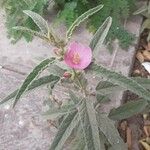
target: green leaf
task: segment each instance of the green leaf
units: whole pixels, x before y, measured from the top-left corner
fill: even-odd
[[[127,150],[127,146],[126,145],[123,141],[119,134],[119,132],[118,132],[116,127],[115,126],[113,121],[109,119],[106,115],[99,113],[97,115],[97,119],[100,131],[104,134],[108,141],[113,147],[113,145],[117,145],[117,147],[118,149],[115,150]]]
[[[55,118],[59,116],[61,116],[72,112],[76,111],[76,106],[73,104],[69,104],[71,105],[65,105],[60,107],[62,108],[49,108],[51,109],[47,111],[43,113],[43,114],[46,119],[50,119]]]
[[[132,77],[133,81],[134,80],[140,84],[147,89],[150,89],[150,79],[146,78],[136,77]]]
[[[29,86],[33,81],[42,71],[48,67],[48,65],[54,63],[54,60],[56,59],[52,58],[51,59],[47,59],[43,60],[40,64],[36,66],[33,70],[27,77],[24,81],[17,94],[14,102],[13,107],[15,106],[17,102],[25,91],[27,90]]]
[[[60,77],[56,76],[51,74],[52,75],[42,77],[38,79],[33,81],[29,86],[27,90],[28,90],[28,91],[38,87],[42,85],[48,84],[51,83],[55,84],[54,83],[56,84],[60,79]]]
[[[99,94],[102,95],[108,95],[116,91],[125,90],[127,90],[127,88],[118,87],[120,86],[118,85],[112,84],[111,82],[105,81],[100,81],[97,86],[96,88],[96,92],[99,96]],[[131,79],[135,80],[138,84],[142,85],[144,88],[149,89],[150,89],[150,79],[138,77],[131,77]]]
[[[38,14],[32,11],[28,10],[24,10],[23,12],[31,18],[32,18],[32,19],[39,28],[44,34],[47,34],[49,31],[48,25],[44,18],[43,18]]]
[[[127,103],[115,109],[112,109],[109,114],[109,118],[113,119],[114,120],[120,120],[128,118],[141,112],[145,109],[148,104],[147,101],[146,101],[142,99],[139,99],[141,100],[127,102]]]
[[[114,84],[116,84],[123,88],[127,89],[138,95],[146,100],[150,101],[150,95],[149,91],[144,88],[144,87],[139,84],[134,80],[128,77],[126,77],[120,74],[113,71],[111,71],[101,66],[95,65],[97,64],[92,64],[90,70],[88,71],[92,70],[92,72],[94,71],[97,76],[98,74],[98,76],[106,78],[108,81]]]
[[[52,82],[58,83],[57,82],[59,81],[60,77],[52,75],[48,75],[50,76],[45,76],[33,81],[29,86],[27,89],[27,91],[29,91],[36,88],[46,84],[48,84]],[[17,95],[19,89],[16,90],[10,94],[5,98],[1,101],[0,100],[0,105],[8,101],[13,98]]]
[[[53,64],[48,68],[48,70],[49,72],[57,76],[58,76],[62,77],[65,72],[65,69],[62,69],[59,65]]]
[[[73,140],[70,145],[70,149],[73,150],[86,150],[85,147],[84,137],[83,134],[81,126],[79,126],[76,132],[75,137]]]
[[[96,94],[104,95],[108,95],[113,93],[117,91],[126,90],[127,90],[127,88],[123,88],[116,85],[113,86],[101,89],[96,91]]]
[[[146,11],[147,11],[148,7],[149,6],[145,5],[143,6],[133,13],[133,15],[137,15],[142,13]]]
[[[82,87],[86,88],[88,84],[88,82],[84,73],[79,74],[81,75],[76,74],[75,77],[74,82],[77,86],[81,88]]]
[[[68,139],[72,132],[74,128],[78,125],[79,121],[79,119],[77,111],[69,114],[68,114],[62,122],[54,139],[50,148],[50,150],[61,150],[67,139]]]
[[[16,96],[18,92],[18,90],[16,90],[10,94],[5,98],[1,101],[0,100],[0,105],[4,104],[5,103]]]
[[[79,98],[75,95],[73,91],[70,90],[69,93],[69,95],[71,99],[74,103],[75,104],[79,103]]]
[[[17,26],[12,28],[15,30],[20,31],[26,33],[28,33],[32,35],[40,37],[42,39],[47,39],[47,37],[43,34],[42,34],[39,32],[33,30],[26,27],[21,26]]]
[[[110,100],[106,95],[96,94],[96,98],[98,103],[105,103],[110,101]]]
[[[114,87],[115,85],[113,83],[106,81],[100,81],[96,87],[97,92],[98,91],[102,89]]]
[[[87,149],[88,150],[100,150],[101,148],[99,133],[98,126],[96,118],[96,113],[94,108],[93,101],[88,99],[84,101],[84,105],[82,105],[82,106],[79,110],[79,114],[82,128],[85,142]]]
[[[70,39],[73,32],[76,27],[80,25],[79,24],[89,17],[93,15],[93,14],[97,12],[104,7],[102,6],[104,5],[100,5],[98,6],[93,8],[89,10],[77,18],[68,30],[67,33],[66,38],[67,36],[67,40],[69,40]]]
[[[119,87],[119,85],[112,84],[111,82],[107,81],[100,81],[97,86],[96,88],[96,92],[98,99],[101,99],[102,96],[112,94],[114,92],[122,90],[127,90],[127,88],[121,87]],[[131,77],[131,79],[135,80],[138,84],[142,85],[145,89],[150,89],[150,79],[138,77]]]
[[[91,49],[95,52],[94,53],[95,57],[98,53],[99,56],[99,49],[95,47],[99,46],[100,48],[103,43],[108,33],[112,23],[112,18],[110,17],[109,16],[99,28],[95,34],[90,44]]]
[[[99,97],[100,94],[100,98],[102,96],[104,96],[108,95],[116,91],[118,91],[122,90],[119,86],[112,83],[108,81],[100,81],[96,87],[96,92]]]
[[[94,108],[93,101],[91,99],[87,99],[86,102],[87,113],[89,118],[89,122],[91,127],[92,135],[93,138],[90,140],[93,140],[94,147],[92,147],[96,150],[100,150],[101,148],[100,139],[99,134],[98,125],[96,117],[96,112]]]

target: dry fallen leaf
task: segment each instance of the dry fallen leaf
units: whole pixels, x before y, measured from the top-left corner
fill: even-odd
[[[123,121],[120,125],[121,128],[124,132],[126,130],[127,126],[127,121]]]
[[[146,49],[149,50],[150,50],[150,42],[146,45]]]
[[[143,128],[146,135],[148,138],[150,135],[150,131],[149,133],[150,129],[150,126],[144,126]]]
[[[126,130],[127,134],[127,139],[128,149],[131,150],[132,150],[132,132],[130,128],[128,126],[127,128],[127,132]]]
[[[150,62],[150,50],[144,50],[143,52],[144,60],[149,60]]]
[[[150,150],[150,145],[144,140],[140,140],[142,141],[139,141],[145,149],[146,150]]]
[[[139,51],[136,55],[136,57],[142,64],[144,61],[144,57],[142,53],[140,52]]]
[[[148,137],[147,136],[146,141],[150,146],[150,137]]]

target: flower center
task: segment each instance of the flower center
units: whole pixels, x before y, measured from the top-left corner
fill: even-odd
[[[79,64],[80,62],[80,55],[78,53],[74,53],[73,55],[72,62],[75,64]]]

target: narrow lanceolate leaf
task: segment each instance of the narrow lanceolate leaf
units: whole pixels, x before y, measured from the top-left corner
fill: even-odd
[[[119,134],[119,132],[118,132],[116,127],[115,126],[113,121],[109,119],[106,115],[99,113],[97,115],[97,119],[100,131],[104,134],[109,143],[113,146],[115,146],[118,148],[114,150],[127,150],[127,146],[126,145],[123,141]]]
[[[101,148],[100,143],[100,139],[99,134],[98,125],[96,117],[96,112],[94,108],[93,100],[89,99],[87,99],[86,102],[87,113],[89,118],[89,122],[91,127],[92,135],[93,139],[92,137],[93,141],[94,147],[95,150],[100,150]]]
[[[144,88],[144,87],[139,84],[134,80],[130,78],[124,76],[120,74],[109,70],[101,66],[95,65],[97,64],[92,64],[90,70],[94,71],[97,75],[105,78],[110,82],[114,84],[120,85],[119,86],[127,89],[138,95],[146,100],[150,101],[150,92]]]
[[[131,78],[140,84],[147,89],[149,89],[150,91],[150,79],[146,78],[137,77],[133,77]]]
[[[102,89],[105,89],[110,88],[116,86],[112,83],[107,81],[100,81],[96,87],[97,92],[98,91]]]
[[[38,14],[32,11],[28,10],[24,10],[23,12],[31,18],[32,18],[32,19],[39,28],[44,34],[47,34],[49,30],[48,27],[48,25],[44,18],[43,18]]]
[[[4,104],[5,103],[16,96],[18,92],[18,89],[16,90],[7,96],[7,97],[0,101],[0,105]]]
[[[49,64],[54,62],[54,58],[50,58],[52,59],[47,59],[43,61],[33,69],[33,70],[27,77],[24,81],[17,94],[14,102],[13,107],[15,106],[17,102],[25,91],[28,89],[29,85],[31,85],[31,84],[36,77],[46,68],[47,68]]]
[[[77,130],[75,134],[75,138],[71,141],[70,146],[69,146],[71,150],[86,150],[85,147],[85,145],[83,133],[81,126],[78,126]]]
[[[41,86],[44,85],[51,83],[56,84],[60,79],[61,78],[57,76],[50,74],[52,75],[45,76],[33,81],[29,86],[27,90],[29,91],[36,88]]]
[[[109,16],[99,28],[95,34],[90,44],[91,49],[94,51],[95,55],[98,54],[98,49],[96,49],[96,46],[101,47],[101,46],[103,43],[108,33],[112,23],[112,18],[110,17]]]
[[[108,96],[99,94],[96,94],[96,97],[97,103],[95,104],[100,103],[106,103],[110,101],[110,97],[109,99]]]
[[[79,119],[77,111],[72,113],[71,113],[67,115],[61,124],[55,137],[50,148],[50,150],[61,150],[66,141],[70,136],[74,128],[78,125],[79,121]]]
[[[48,84],[52,82],[55,82],[55,84],[59,81],[60,77],[52,75],[48,75],[50,76],[45,76],[33,81],[29,86],[27,90],[28,91],[29,91],[36,88],[41,86],[44,85]],[[5,98],[1,101],[0,100],[0,105],[6,102],[15,97],[16,97],[17,94],[19,89],[16,90],[10,94]]]
[[[112,84],[111,82],[105,81],[100,81],[97,86],[96,89],[96,93],[99,94],[104,95],[108,95],[116,91],[125,90],[127,90],[127,88],[121,87],[118,85]],[[150,89],[150,79],[138,77],[131,77],[131,79],[135,80],[138,84],[142,85],[145,89]]]
[[[133,13],[133,15],[137,15],[142,13],[148,10],[148,6],[146,5],[143,6]]]
[[[115,109],[113,109],[110,111],[109,118],[113,119],[114,120],[120,120],[125,119],[137,114],[142,112],[146,107],[148,105],[147,101],[146,101],[142,99],[139,99],[141,100],[127,102],[127,103]]]
[[[93,102],[88,99],[89,100],[85,100],[88,101],[83,103],[85,103],[82,107],[84,108],[80,108],[79,113],[81,124],[83,132],[85,142],[87,149],[88,150],[100,150],[101,148],[99,133],[98,126],[96,118],[95,110],[93,104]]]
[[[102,8],[103,8],[103,5],[99,5],[99,6],[93,8],[89,10],[77,18],[68,30],[67,33],[67,39],[69,40],[70,39],[73,32],[76,27],[79,26],[80,22],[81,23],[86,19],[92,15],[97,12]]]
[[[44,117],[47,119],[53,119],[59,116],[60,117],[63,115],[68,114],[72,112],[75,112],[76,110],[76,106],[73,104],[69,104],[71,105],[67,105],[60,107],[62,108],[51,108],[47,111],[43,113]]]
[[[74,103],[75,104],[79,103],[79,98],[75,95],[73,91],[70,90],[69,93],[69,95],[71,99]]]
[[[108,81],[100,81],[96,87],[96,92],[98,96],[99,94],[105,96],[113,93],[114,92],[119,91],[124,89],[120,87],[119,86],[112,83]]]
[[[45,35],[33,30],[26,27],[21,26],[17,26],[12,28],[15,30],[18,30],[19,31],[28,33],[32,35],[40,37],[42,39],[47,39],[47,37]]]

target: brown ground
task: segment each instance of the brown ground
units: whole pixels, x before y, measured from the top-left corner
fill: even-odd
[[[121,121],[118,128],[121,135],[125,142],[127,142],[129,150],[150,150],[150,113],[145,113],[147,114],[140,114],[127,119]],[[149,31],[147,30],[145,30],[141,35],[139,42],[139,45],[137,49],[136,57],[131,76],[138,76],[148,78],[150,78],[150,75],[144,68],[141,64],[143,62],[150,62],[150,42],[148,43],[146,39]],[[127,92],[126,97],[126,102],[137,98],[138,97],[130,92]]]

